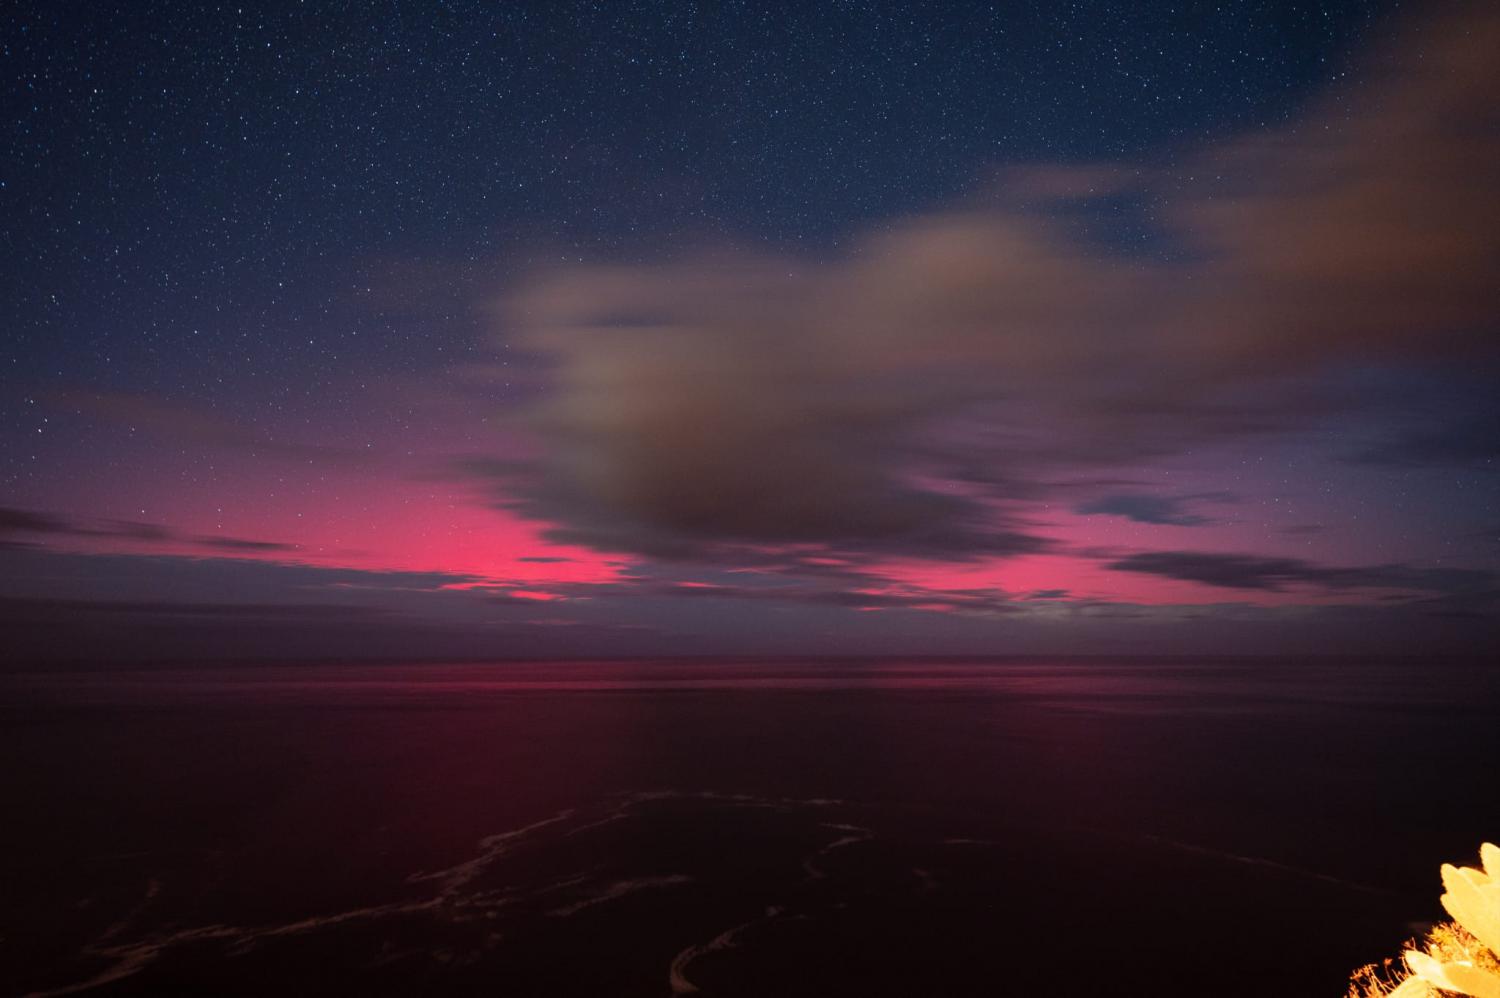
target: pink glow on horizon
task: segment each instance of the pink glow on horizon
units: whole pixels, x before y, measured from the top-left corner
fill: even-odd
[[[251,559],[334,568],[470,575],[489,582],[538,584],[553,583],[605,583],[619,577],[628,559],[577,546],[555,544],[543,536],[549,525],[485,503],[465,488],[405,479],[342,483],[337,493],[287,488],[285,500],[239,501],[233,493],[195,502],[182,492],[142,507],[138,520],[170,529],[174,540],[146,541],[125,535],[58,538],[52,546],[65,550]],[[217,547],[203,540],[264,542],[264,549],[246,545]],[[128,519],[129,509],[110,513],[114,519]]]
[[[505,594],[511,597],[541,602],[549,602],[567,599],[560,594],[542,591],[519,589],[508,589]]]
[[[82,551],[250,559],[334,568],[448,574],[471,577],[475,586],[498,586],[519,597],[548,601],[550,585],[622,582],[640,558],[552,542],[544,536],[554,524],[520,516],[485,481],[448,472],[464,455],[499,447],[498,438],[475,439],[454,426],[435,425],[387,435],[380,455],[348,462],[266,461],[236,452],[223,454],[207,476],[177,461],[172,450],[155,450],[111,482],[107,494],[38,496],[35,504],[101,527],[98,535],[49,535],[49,547]],[[938,612],[954,609],[942,594],[951,590],[998,590],[1016,600],[1121,601],[1148,605],[1242,603],[1273,606],[1369,600],[1371,594],[1229,589],[1106,568],[1112,555],[1144,550],[1241,551],[1351,563],[1359,552],[1338,549],[1334,533],[1318,533],[1289,539],[1243,505],[1197,500],[1186,508],[1212,522],[1197,526],[1145,523],[1114,515],[1082,515],[1063,505],[1035,504],[1013,510],[1025,532],[1048,537],[1064,552],[965,562],[888,559],[871,567],[817,544],[751,546],[762,554],[795,554],[804,565],[871,571],[891,584],[870,589],[871,595],[902,595]],[[169,540],[132,537],[128,531],[108,532],[110,520],[161,526],[172,534]],[[1171,491],[1203,494],[1184,473]],[[522,440],[498,449],[506,458],[525,453]],[[712,582],[679,581],[682,588],[711,588]],[[1284,517],[1289,524],[1309,518],[1301,512]],[[747,571],[726,560],[719,570]]]

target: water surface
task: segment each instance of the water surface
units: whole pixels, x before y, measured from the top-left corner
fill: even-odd
[[[1417,921],[1439,917],[1437,864],[1471,859],[1481,839],[1500,837],[1500,672],[1476,663],[1261,661],[1194,662],[701,662],[251,667],[31,674],[1,677],[0,790],[9,807],[0,840],[0,991],[129,995],[903,996],[1108,995],[1339,995],[1350,967],[1389,954]]]

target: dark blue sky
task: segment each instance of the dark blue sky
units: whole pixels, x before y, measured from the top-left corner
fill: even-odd
[[[67,380],[209,400],[264,391],[219,380],[223,367],[248,365],[308,390],[351,366],[379,371],[431,367],[435,349],[472,350],[473,324],[449,314],[374,318],[356,344],[345,330],[350,296],[384,259],[487,263],[531,254],[638,259],[656,256],[664,240],[728,238],[816,253],[861,227],[941,204],[974,190],[998,164],[1084,160],[1171,161],[1219,134],[1283,122],[1311,91],[1348,83],[1349,53],[1378,23],[1383,4],[1034,4],[276,4],[233,6],[139,4],[13,5],[4,16],[4,120],[11,136],[1,163],[7,368],[22,380]]]

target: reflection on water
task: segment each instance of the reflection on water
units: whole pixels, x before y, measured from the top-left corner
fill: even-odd
[[[227,695],[243,700],[356,699],[362,702],[393,695],[402,698],[564,691],[777,690],[954,690],[986,695],[1051,698],[1056,705],[1157,699],[1185,710],[1231,709],[1234,702],[1453,707],[1492,704],[1500,693],[1500,671],[1477,663],[1360,662],[1314,663],[1261,660],[1207,664],[1003,662],[744,663],[622,662],[565,662],[441,665],[203,667],[9,676],[9,685],[40,695],[50,691],[86,700],[159,702]]]
[[[1435,917],[1430,870],[1500,829],[1500,795],[1477,793],[1500,751],[1500,673],[1473,665],[1351,662],[592,663],[234,668],[4,676],[1,791],[18,805],[4,830],[0,911],[0,991],[117,994],[464,994],[983,995],[1036,994],[1063,960],[1078,994],[1204,995],[1204,976],[1225,961],[1250,961],[1242,977],[1210,989],[1220,995],[1339,993],[1347,969],[1391,950],[1411,921]]]

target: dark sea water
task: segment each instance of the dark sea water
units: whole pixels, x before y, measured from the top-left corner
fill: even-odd
[[[1481,840],[1500,838],[1500,669],[1472,664],[1269,661],[1197,663],[705,663],[260,667],[0,676],[0,993],[184,996],[755,996],[1340,996],[1350,968],[1393,953],[1415,923],[1440,917],[1438,864],[1473,860]]]

